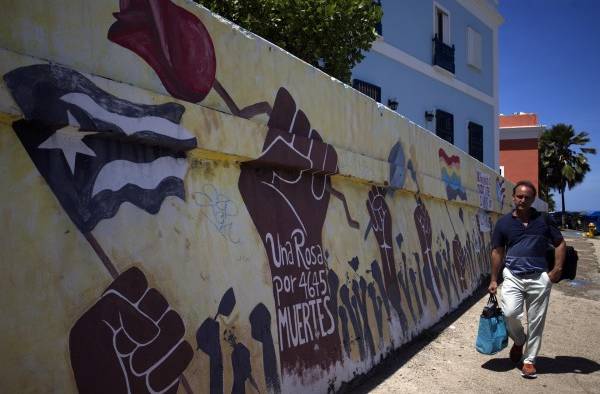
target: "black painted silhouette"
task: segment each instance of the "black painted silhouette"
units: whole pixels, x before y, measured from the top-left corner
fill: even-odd
[[[374,283],[372,282],[368,284],[368,289],[367,291],[372,303],[376,321],[378,333],[378,339],[379,337],[378,346],[379,350],[383,350],[383,310],[382,306],[383,302],[381,297],[377,294]]]
[[[232,394],[245,394],[245,383],[247,379],[258,392],[257,386],[252,377],[251,363],[249,350],[241,343],[235,343],[231,357],[233,373],[233,381]]]
[[[364,339],[362,327],[359,320],[359,317],[355,308],[356,300],[354,300],[354,306],[350,294],[349,290],[346,284],[341,286],[339,294],[340,294],[340,298],[345,307],[347,313],[353,328],[355,335],[355,339],[358,345],[359,349],[359,355],[361,360],[365,360],[365,352]]]
[[[414,220],[418,236],[421,249],[422,263],[422,269],[426,286],[438,310],[440,306],[440,300],[442,296],[439,291],[440,285],[438,274],[433,262],[431,218],[427,209],[420,197],[416,197],[417,206],[414,212]]]
[[[377,285],[380,294],[382,298],[384,307],[389,320],[391,317],[390,311],[389,300],[383,281],[383,279],[379,265],[375,259],[371,264],[371,273]]]
[[[350,358],[351,352],[350,343],[350,339],[348,325],[348,318],[346,310],[343,306],[338,306],[338,313],[341,321],[342,337],[342,341],[344,348],[346,356]]]
[[[272,393],[281,393],[280,381],[277,369],[277,363],[274,343],[271,331],[271,314],[263,303],[259,303],[251,312],[249,318],[251,326],[251,333],[253,338],[262,343],[263,361],[263,368],[265,375],[265,379],[267,390]]]
[[[364,338],[364,340],[370,353],[371,358],[375,356],[375,349],[372,335],[369,323],[367,309],[367,302],[366,297],[367,285],[365,279],[362,277],[360,277],[360,284],[355,280],[352,281],[352,285],[353,299],[356,299],[356,303],[358,304],[358,309],[362,318]]]
[[[411,267],[409,270],[410,279],[413,286],[413,291],[415,295],[416,299],[416,303],[418,308],[418,315],[421,316],[423,315],[423,309],[421,301],[421,296],[419,295],[419,291],[417,287],[417,276]],[[427,301],[424,295],[425,295],[421,278],[419,273],[420,287],[423,293],[423,301],[424,305],[427,305]],[[415,254],[415,257],[418,261],[418,255]]]
[[[211,394],[219,394],[223,393],[223,364],[220,335],[220,327],[219,323],[216,319],[219,315],[228,316],[230,315],[236,303],[235,296],[232,287],[225,292],[220,302],[217,313],[214,318],[207,318],[198,329],[196,334],[197,348],[201,350],[208,355],[210,367],[210,390]]]
[[[414,311],[413,302],[410,292],[410,288],[408,284],[409,277],[408,274],[407,259],[406,255],[404,251],[401,252],[402,262],[402,266],[398,272],[398,278],[400,286],[403,292],[408,304],[409,310],[411,314],[414,324],[418,321]],[[402,234],[399,233],[396,238],[397,245],[399,250],[402,250],[402,246],[403,240]]]

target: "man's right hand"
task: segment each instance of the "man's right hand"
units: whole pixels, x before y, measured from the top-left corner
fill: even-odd
[[[502,262],[504,258],[504,247],[497,247],[492,250],[492,254],[491,279],[490,284],[487,291],[491,294],[496,294],[498,284],[497,279],[502,269]]]
[[[491,280],[488,289],[489,294],[495,295],[496,294],[498,285],[496,280]]]

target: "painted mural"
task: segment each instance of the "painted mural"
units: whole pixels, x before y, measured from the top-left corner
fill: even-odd
[[[490,175],[480,171],[477,171],[477,189],[479,196],[479,207],[485,210],[492,210],[492,203],[491,184],[490,186],[491,179]]]
[[[79,392],[97,392],[144,393],[158,392],[173,393],[177,391],[181,375],[193,357],[192,347],[184,338],[185,328],[181,317],[173,310],[160,292],[153,288],[149,288],[144,274],[138,268],[132,268],[119,276],[102,295],[98,302],[89,309],[72,327],[69,338],[69,350],[74,376]]]
[[[505,208],[505,181],[479,163],[394,114],[385,111],[284,52],[195,5],[181,0],[108,0],[85,4],[72,1],[73,11],[64,11],[64,2],[50,1],[37,4],[46,8],[49,20],[37,21],[37,35],[71,43],[74,34],[89,38],[92,52],[75,51],[77,44],[36,46],[22,27],[34,21],[28,7],[16,5],[1,29],[14,29],[14,35],[0,35],[0,162],[4,169],[1,226],[12,229],[0,241],[0,257],[7,267],[0,284],[7,294],[0,303],[3,315],[0,350],[13,367],[0,384],[0,392],[225,393],[333,392],[450,312],[478,286],[490,265],[490,233],[495,219]],[[97,14],[97,23],[86,26],[74,22],[82,9]],[[496,184],[496,198],[491,197],[492,178]]]
[[[500,210],[504,208],[504,202],[506,195],[506,188],[504,182],[504,178],[498,177],[496,177],[496,197],[497,201],[500,206]]]
[[[115,280],[96,303],[74,325],[70,333],[69,346],[74,374],[79,392],[176,392],[180,375],[191,359],[192,347],[182,339],[185,329],[181,319],[156,289],[149,289],[144,274],[135,267],[120,275],[91,232],[99,221],[113,217],[122,203],[129,202],[151,214],[156,213],[167,195],[185,199],[183,181],[187,168],[184,152],[196,146],[195,137],[179,124],[184,107],[174,103],[158,106],[144,106],[121,100],[103,91],[79,73],[59,66],[35,65],[14,70],[4,76],[6,85],[25,118],[14,122],[12,127],[32,160],[73,222],[86,238],[110,274]]]
[[[276,310],[281,368],[283,373],[302,375],[302,371],[317,365],[324,369],[341,359],[340,341],[332,310],[331,294],[326,282],[327,274],[327,256],[322,244],[322,229],[329,204],[331,184],[329,177],[337,172],[337,156],[334,148],[323,142],[318,132],[312,128],[306,115],[296,105],[289,92],[282,88],[277,94],[268,125],[269,129],[264,145],[262,154],[258,159],[242,164],[238,185],[245,204],[264,244],[271,272]]]
[[[465,191],[461,180],[460,157],[456,155],[448,155],[444,149],[440,148],[438,152],[439,156],[441,171],[441,177],[446,185],[447,198],[450,200],[454,200],[460,198],[462,201],[467,199]]]

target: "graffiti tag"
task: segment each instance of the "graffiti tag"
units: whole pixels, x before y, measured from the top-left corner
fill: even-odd
[[[205,184],[202,189],[204,191],[194,193],[194,199],[201,208],[201,212],[211,223],[215,228],[226,240],[235,244],[239,243],[240,239],[233,234],[233,222],[231,218],[236,217],[239,211],[237,205],[225,195],[221,193],[211,184]]]

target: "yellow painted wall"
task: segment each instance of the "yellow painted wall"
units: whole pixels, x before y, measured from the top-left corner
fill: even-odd
[[[325,392],[369,370],[386,354],[405,343],[453,309],[479,285],[489,266],[491,224],[509,208],[510,185],[476,160],[404,118],[270,44],[190,2],[181,0],[97,1],[5,1],[0,34],[0,188],[0,259],[2,263],[0,343],[4,372],[0,392],[85,392],[93,388],[107,392],[253,392]],[[208,92],[196,101],[168,85],[186,89],[198,82],[184,74],[207,75]],[[118,36],[132,41],[133,50],[108,34],[119,10],[125,23]],[[162,62],[167,78],[141,56],[144,48]],[[301,337],[295,347],[286,330],[299,327]],[[215,60],[214,78],[197,70]],[[286,275],[294,281],[294,290],[280,290]],[[195,48],[196,35],[215,48]],[[283,325],[286,310],[299,319]],[[190,40],[181,39],[180,25],[187,26]],[[259,102],[256,112],[242,110]]]

